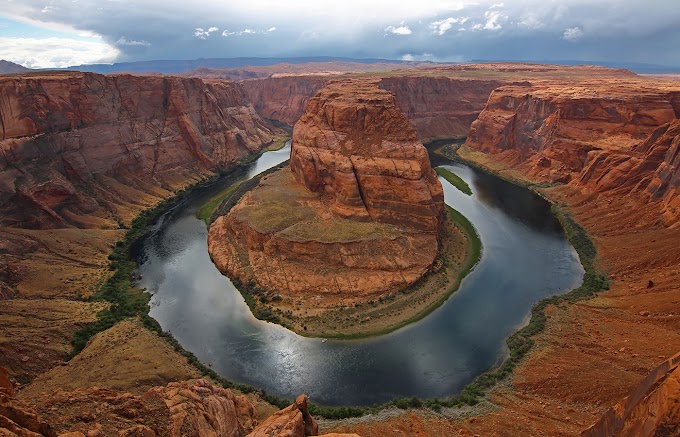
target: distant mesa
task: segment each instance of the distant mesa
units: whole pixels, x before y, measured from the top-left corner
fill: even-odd
[[[30,69],[18,64],[4,60],[0,60],[0,74],[9,74],[20,73],[30,71]]]
[[[219,270],[243,282],[299,300],[311,299],[320,306],[343,299],[359,302],[374,298],[383,293],[409,287],[428,271],[438,252],[438,237],[444,210],[442,187],[430,165],[426,149],[419,141],[415,131],[397,105],[393,94],[379,88],[375,80],[354,80],[334,81],[311,99],[305,113],[294,128],[290,166],[266,177],[226,215],[218,218],[211,227],[209,237],[210,254]]]

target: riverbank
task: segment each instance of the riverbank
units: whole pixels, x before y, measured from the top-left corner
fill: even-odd
[[[447,208],[447,216],[440,231],[439,242],[433,264],[417,282],[405,289],[393,288],[386,291],[369,293],[351,286],[345,293],[335,290],[305,294],[300,292],[290,293],[283,289],[264,290],[254,285],[254,281],[245,281],[240,278],[231,278],[257,318],[279,324],[303,336],[342,339],[363,338],[385,334],[421,319],[438,307],[457,289],[462,279],[480,259],[481,243],[471,223],[451,208]],[[328,218],[327,213],[316,209],[318,195],[310,193],[296,185],[290,172],[285,169],[267,175],[252,194],[257,196],[258,208],[242,218],[261,233],[286,225],[276,235],[277,240],[290,240],[289,244],[309,246],[310,251],[324,250],[327,245],[347,245],[343,253],[367,242],[378,257],[394,257],[399,260],[400,254],[388,251],[393,244],[404,245],[403,239],[423,238],[421,235],[402,234],[396,226],[373,223],[356,223],[346,220]],[[232,242],[230,233],[221,231],[222,222],[215,222],[208,241],[213,259],[220,270],[233,256],[247,260],[252,258],[238,242]],[[346,265],[329,263],[320,266],[319,275],[329,278],[341,278],[351,283],[350,272],[346,272]],[[221,207],[219,215],[225,215],[244,193],[239,189],[237,194],[229,196],[229,205]],[[282,261],[287,258],[283,256],[276,261],[276,266],[266,265],[257,268],[268,270],[278,268],[284,270]],[[237,251],[224,257],[222,249],[224,245]],[[364,277],[375,272],[358,269],[358,274]],[[404,271],[397,275],[401,283],[408,272]],[[304,227],[290,224],[304,220]],[[257,185],[257,181],[249,181],[248,186]],[[431,242],[437,245],[437,240],[431,237]],[[403,246],[394,249],[403,251]],[[247,238],[242,231],[241,238]]]

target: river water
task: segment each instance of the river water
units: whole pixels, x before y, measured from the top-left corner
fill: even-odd
[[[272,394],[292,398],[305,391],[313,402],[325,405],[368,405],[385,402],[396,397],[444,397],[454,394],[479,374],[500,363],[507,354],[505,339],[528,320],[532,304],[547,296],[563,293],[581,284],[583,271],[575,251],[566,240],[546,201],[529,191],[461,164],[444,165],[463,179],[473,190],[473,196],[466,196],[440,177],[447,203],[465,215],[476,227],[483,244],[482,259],[458,290],[442,306],[420,321],[384,336],[359,340],[322,340],[302,337],[277,325],[255,319],[238,291],[214,266],[208,255],[206,225],[194,215],[203,203],[228,185],[228,179],[192,192],[184,201],[161,216],[138,246],[140,285],[152,293],[150,314],[187,349],[225,378],[261,388]],[[282,150],[263,154],[249,169],[250,177],[288,159],[290,149],[289,145]]]

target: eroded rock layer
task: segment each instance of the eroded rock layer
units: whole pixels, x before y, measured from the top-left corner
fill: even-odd
[[[109,76],[85,73],[46,73],[26,76],[7,76],[0,79],[0,205],[1,225],[28,228],[50,228],[72,226],[84,228],[117,227],[118,223],[129,221],[136,213],[129,210],[129,204],[144,204],[151,198],[165,197],[168,193],[221,168],[225,168],[272,140],[273,131],[246,102],[245,94],[239,85],[226,82],[208,83],[198,79],[168,77],[119,75]]]
[[[637,79],[611,79],[606,82],[584,81],[564,84],[538,81],[534,85],[501,87],[492,93],[485,109],[473,124],[466,144],[475,149],[497,155],[502,160],[522,168],[529,174],[549,182],[569,183],[592,192],[614,191],[619,192],[632,192],[652,201],[661,200],[664,205],[664,221],[670,225],[678,221],[678,189],[680,185],[678,149],[680,105],[680,86],[671,82],[659,82]]]
[[[290,166],[299,181],[312,192],[325,192],[334,199],[332,209],[339,216],[356,220],[386,223],[432,232],[436,232],[443,208],[443,192],[435,173],[431,168],[427,152],[418,139],[416,133],[396,104],[393,94],[379,89],[370,80],[332,83],[309,101],[307,111],[294,127]]]
[[[211,256],[220,270],[245,282],[296,298],[316,296],[318,304],[341,303],[343,299],[367,300],[369,296],[406,287],[422,276],[432,264],[437,252],[438,233],[443,212],[443,195],[441,185],[430,165],[426,150],[418,140],[415,132],[397,106],[393,95],[377,87],[374,81],[352,80],[329,85],[310,101],[307,112],[294,128],[290,170],[284,169],[263,179],[258,187],[244,196],[228,215],[219,217],[211,227],[208,244]]]

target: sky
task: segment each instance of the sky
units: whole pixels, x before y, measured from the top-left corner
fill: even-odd
[[[34,68],[50,68],[86,64],[144,60],[237,57],[274,57],[329,56],[458,62],[475,60],[559,61],[563,60],[659,64],[680,67],[680,0],[478,0],[474,1],[390,0],[107,0],[0,0],[0,58]]]

